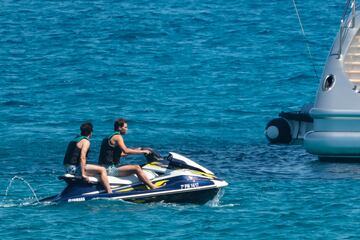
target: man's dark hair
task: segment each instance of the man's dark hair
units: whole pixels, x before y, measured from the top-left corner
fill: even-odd
[[[88,122],[84,122],[86,123],[81,124],[80,128],[81,134],[81,136],[89,136],[93,131],[93,127],[92,123]]]
[[[116,120],[115,119],[114,126],[114,130],[117,131],[118,131],[119,126],[120,128],[124,126],[125,123],[127,123],[125,119],[121,118],[120,118]]]

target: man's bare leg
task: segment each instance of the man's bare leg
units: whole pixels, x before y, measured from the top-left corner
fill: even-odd
[[[135,173],[141,181],[147,185],[152,189],[155,189],[159,187],[155,185],[148,179],[148,178],[144,172],[139,165],[126,165],[116,168],[118,169],[120,173],[118,174],[121,176],[127,176]]]
[[[112,193],[112,192],[108,179],[107,173],[105,168],[103,167],[91,164],[86,164],[86,166],[85,168],[88,173],[93,175],[95,173],[99,174],[102,182],[104,186],[107,193]]]

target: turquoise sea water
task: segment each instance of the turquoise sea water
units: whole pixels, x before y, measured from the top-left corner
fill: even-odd
[[[291,1],[209,1],[150,1],[142,0],[120,1],[4,1],[0,2],[0,134],[2,138],[0,146],[0,239],[253,239],[357,239],[360,233],[358,226],[359,219],[360,164],[321,163],[300,146],[269,146],[263,134],[265,124],[282,110],[298,110],[304,103],[313,102],[319,80],[315,76]],[[59,205],[29,204],[36,199],[25,183],[15,179],[8,191],[8,197],[4,197],[10,181],[16,175],[30,183],[39,198],[58,193],[65,185],[56,178],[62,174],[62,160],[67,143],[77,134],[80,123],[89,119],[95,126],[89,162],[96,162],[101,139],[112,131],[113,119],[123,116],[129,120],[129,133],[125,139],[129,146],[150,146],[165,154],[169,151],[182,153],[210,169],[230,183],[221,196],[207,205],[139,204],[103,200]],[[320,74],[338,27],[345,1],[308,0],[298,2],[298,7],[314,58],[317,74]],[[127,158],[127,163],[142,163],[145,159],[136,156]]]

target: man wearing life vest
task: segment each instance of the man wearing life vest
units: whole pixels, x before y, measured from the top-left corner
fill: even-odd
[[[128,148],[125,144],[122,135],[126,134],[128,129],[128,125],[125,119],[119,118],[114,123],[114,133],[107,137],[103,139],[101,146],[99,158],[99,164],[106,167],[108,174],[114,176],[127,176],[135,173],[138,177],[138,178],[152,189],[157,188],[147,177],[139,165],[124,165],[120,166],[120,157],[132,154],[150,154],[150,151],[139,148]]]
[[[103,167],[91,164],[86,164],[87,160],[87,156],[90,148],[90,137],[92,136],[93,128],[92,123],[86,122],[88,123],[83,123],[80,127],[81,135],[74,138],[68,145],[63,164],[65,168],[66,173],[74,175],[81,176],[84,180],[89,181],[88,176],[99,174],[102,182],[104,186],[107,193],[113,193],[110,186],[105,168]]]

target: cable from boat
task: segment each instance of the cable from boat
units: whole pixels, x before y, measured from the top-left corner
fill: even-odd
[[[295,10],[299,23],[299,24],[301,28],[302,34],[305,40],[308,52],[313,69],[317,80],[319,79],[318,76],[314,62],[313,57],[310,50],[309,43],[309,42],[306,36],[302,23],[300,16],[295,0],[292,0]]]

